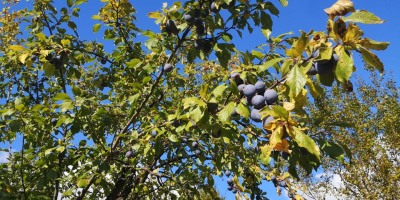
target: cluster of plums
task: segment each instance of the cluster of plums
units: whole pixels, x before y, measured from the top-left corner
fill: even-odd
[[[61,69],[63,65],[63,57],[60,53],[60,55],[53,56],[52,54],[48,54],[45,58],[47,60],[52,64],[54,65],[56,69]]]
[[[238,190],[237,191],[236,184],[233,184],[233,180],[231,177],[230,179],[231,173],[228,169],[226,172],[225,170],[225,174],[228,178],[227,181],[228,185],[227,189],[230,191],[231,191],[236,194]]]
[[[276,176],[274,175],[271,176],[271,180],[276,188],[277,187],[279,186],[282,187],[287,187],[287,183],[285,181],[281,180],[277,180]],[[265,175],[263,175],[262,179],[265,180],[267,180]]]
[[[331,58],[329,59],[323,60],[313,61],[312,66],[307,73],[309,75],[317,75],[315,74],[324,75],[322,76],[328,75],[332,73],[339,60],[339,56],[335,53],[333,53]],[[319,49],[315,51],[314,52],[312,56],[314,58],[315,58],[319,55],[320,51]],[[349,50],[348,52],[346,49],[346,54],[350,56]]]
[[[266,117],[261,120],[261,114],[258,112],[267,105],[272,105],[276,103],[278,99],[278,95],[276,91],[271,89],[266,89],[265,83],[261,81],[257,81],[254,85],[250,84],[244,84],[244,81],[240,77],[240,73],[234,73],[230,76],[236,83],[238,85],[238,89],[241,95],[243,95],[246,97],[246,101],[249,106],[253,108],[250,117],[253,121],[258,122],[262,122],[263,127],[264,126],[275,119],[271,116]],[[231,117],[235,117],[239,116],[235,108],[231,114]]]

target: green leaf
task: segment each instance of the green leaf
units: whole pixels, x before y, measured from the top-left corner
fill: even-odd
[[[288,119],[289,117],[289,113],[285,108],[278,106],[271,106],[271,107],[276,114],[285,119]],[[268,110],[268,109],[269,108],[265,109]],[[274,116],[273,113],[272,116]],[[268,107],[267,105],[266,107]]]
[[[287,77],[287,82],[289,83],[290,91],[292,91],[296,97],[300,92],[301,92],[305,85],[307,81],[307,78],[305,74],[301,71],[297,65],[296,64],[288,74]]]
[[[50,76],[54,75],[55,67],[51,64],[47,62],[45,62],[42,66],[42,70],[45,71],[44,75],[49,77]]]
[[[19,131],[23,124],[22,124],[20,120],[13,120],[10,124],[9,122],[9,126],[12,132],[19,132]]]
[[[226,83],[224,83],[220,85],[214,89],[212,93],[218,98],[218,97],[222,96],[223,93],[227,87],[228,87]]]
[[[80,88],[73,86],[72,87],[72,91],[75,96],[80,96],[81,95],[81,91]]]
[[[364,39],[359,40],[355,43],[357,43],[364,47],[368,49],[379,50],[386,50],[390,43],[388,42],[380,42],[372,40],[368,38],[364,38]]]
[[[70,7],[73,5],[73,0],[67,0],[67,4],[69,8]]]
[[[261,19],[262,29],[267,29],[272,30],[273,22],[270,15],[263,11],[261,11]]]
[[[51,179],[56,179],[58,176],[57,172],[52,169],[49,169],[51,170],[47,173],[47,177]]]
[[[303,55],[302,54],[309,42],[309,36],[306,36],[306,33],[302,31],[300,32],[302,33],[301,35],[298,39],[293,45],[291,49],[289,49],[285,50],[285,54],[290,57],[295,58],[301,55]]]
[[[306,148],[309,152],[313,154],[319,159],[320,159],[320,150],[318,146],[313,139],[306,135],[300,130],[296,127],[293,127],[293,128],[295,132],[295,140],[300,147]]]
[[[45,152],[45,156],[46,155],[50,154],[53,150],[57,148],[58,147],[54,147],[49,149],[48,148]]]
[[[252,55],[256,57],[260,60],[264,57],[264,53],[258,51],[252,50]]]
[[[356,12],[354,12],[349,16],[341,18],[346,22],[348,21],[352,22],[368,24],[381,24],[388,21],[384,20],[382,20],[378,17],[371,13],[365,10],[356,10]]]
[[[261,30],[263,35],[268,39],[270,38],[271,33],[272,33],[270,29],[264,29],[262,28]]]
[[[286,58],[275,58],[268,60],[262,64],[263,65],[258,66],[258,72],[262,72],[266,70],[270,67],[279,62],[285,59]]]
[[[136,59],[133,59],[130,61],[126,63],[126,66],[129,68],[135,68],[139,67],[142,63],[140,59],[134,58]]]
[[[250,114],[249,108],[243,104],[241,103],[239,103],[236,109],[237,113],[238,113],[243,117],[247,119],[249,118]]]
[[[232,101],[224,107],[218,114],[220,120],[224,123],[228,122],[229,119],[230,121],[231,114],[235,107],[235,103]]]
[[[384,70],[384,65],[378,57],[373,53],[366,49],[361,47],[360,49],[362,53],[362,56],[365,62],[370,65],[374,67],[382,74]]]
[[[281,72],[281,78],[283,78],[289,71],[290,73],[291,68],[293,65],[293,59],[287,59],[281,66],[280,70]]]
[[[318,55],[315,59],[315,61],[326,60],[330,60],[332,57],[333,52],[333,48],[331,47],[326,46],[321,46],[319,49],[319,53]]]
[[[168,138],[170,141],[175,142],[179,142],[180,141],[176,134],[170,134]]]
[[[101,26],[101,24],[95,24],[93,27],[93,32],[96,33],[98,32]]]
[[[332,86],[333,83],[335,79],[334,74],[335,73],[331,73],[328,75],[321,75],[317,74],[316,76],[318,81],[323,85],[328,86]]]
[[[67,100],[71,100],[71,99],[68,94],[62,93],[56,93],[54,97],[51,99],[54,101]]]
[[[328,125],[337,126],[347,128],[354,128],[355,126],[356,125],[352,123],[342,122],[328,122],[324,124]]]
[[[232,39],[233,38],[231,34],[227,33],[223,33],[222,35],[222,39],[226,42],[230,42]]]
[[[68,27],[75,31],[76,31],[77,27],[76,24],[72,21],[68,21]]]
[[[337,79],[339,82],[346,83],[349,79],[352,73],[353,73],[354,63],[353,65],[353,60],[345,51],[343,47],[339,56],[339,60],[337,64],[335,72]]]

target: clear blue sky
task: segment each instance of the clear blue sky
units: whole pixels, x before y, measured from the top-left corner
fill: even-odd
[[[375,52],[385,65],[386,71],[392,70],[395,75],[395,79],[400,79],[400,70],[398,66],[398,57],[393,57],[395,50],[400,47],[399,30],[400,32],[400,13],[397,8],[400,8],[400,1],[386,0],[379,1],[371,0],[353,0],[356,9],[362,9],[367,10],[375,14],[382,19],[387,20],[386,23],[378,25],[369,25],[359,24],[362,30],[364,30],[365,36],[378,41],[383,41],[392,43],[386,51]],[[312,29],[318,31],[326,31],[327,16],[323,10],[337,1],[335,0],[289,0],[289,5],[283,8],[277,0],[271,0],[280,11],[279,17],[272,16],[274,24],[273,28],[272,35],[276,36],[287,32],[294,31],[297,36],[300,29],[307,32]],[[78,27],[78,31],[82,39],[91,40],[97,39],[100,42],[104,42],[106,51],[110,52],[114,47],[111,41],[103,41],[103,33],[105,29],[103,27],[97,34],[93,34],[92,29],[93,25],[100,22],[91,19],[91,15],[97,15],[99,8],[104,4],[97,0],[78,6],[81,8],[80,19],[73,18]],[[154,19],[147,18],[146,14],[153,11],[160,10],[163,2],[167,2],[170,6],[174,1],[168,0],[160,0],[138,1],[130,0],[137,11],[136,17],[140,20],[136,24],[138,28],[145,30],[149,29],[155,32],[159,32],[158,26],[154,23]],[[235,32],[231,32],[234,37],[233,42],[238,50],[243,51],[250,50],[263,43],[266,43],[265,38],[257,28],[250,36],[245,30],[242,39]],[[229,199],[234,199],[234,195],[230,192],[226,190],[227,185],[226,178],[215,177],[215,182],[222,195]],[[281,196],[277,197],[272,183],[263,181],[261,188],[268,192],[267,197],[271,199],[288,199],[287,197]],[[363,64],[358,54],[354,55],[355,65],[358,69],[355,75],[363,76],[366,79],[370,74],[363,69]],[[26,8],[31,9],[32,1],[28,1],[22,0],[15,9]],[[65,1],[59,0],[55,0],[57,9],[60,9],[66,5]],[[13,149],[19,150],[21,146],[20,141],[13,144]],[[144,42],[146,38],[139,36],[136,40]],[[0,143],[0,148],[8,148],[8,144],[4,144]],[[227,12],[223,10],[222,13]]]

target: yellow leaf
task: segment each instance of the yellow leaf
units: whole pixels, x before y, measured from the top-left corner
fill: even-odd
[[[147,14],[149,17],[150,18],[158,19],[164,16],[161,12],[157,11],[158,12],[151,12]]]
[[[362,56],[365,62],[370,65],[374,67],[382,74],[384,70],[384,65],[378,57],[373,53],[366,49],[362,47],[360,49],[362,53]]]
[[[247,195],[248,194],[244,194],[245,199],[248,200],[249,200],[249,199]]]
[[[25,50],[27,49],[19,45],[11,45],[7,48],[9,49],[16,50],[16,51],[21,50]]]
[[[345,35],[343,39],[343,42],[349,42],[351,41],[360,39],[364,34],[362,30],[359,29],[359,26],[355,25],[354,24],[350,22],[348,25],[347,29],[345,33]]]
[[[21,63],[24,64],[25,64],[25,61],[28,55],[29,54],[23,54],[18,57]]]
[[[66,39],[62,39],[61,42],[63,45],[64,46],[65,46],[71,43],[70,40]]]
[[[380,42],[372,40],[369,39],[369,38],[365,38],[363,39],[355,42],[357,43],[368,49],[379,50],[383,50],[387,49],[387,48],[390,43],[388,42]]]
[[[302,200],[302,197],[298,194],[296,194],[295,199],[298,200]]]
[[[293,151],[289,150],[289,144],[287,140],[288,139],[282,139],[282,142],[281,143],[277,143],[274,148],[277,151],[284,151],[288,153],[290,153]]]
[[[277,187],[277,195],[280,196],[281,194],[281,188],[279,187]]]
[[[284,102],[283,106],[287,111],[291,111],[292,110],[295,108],[295,104],[294,104],[290,102]]]
[[[8,186],[6,189],[8,193],[11,193],[11,190]]]
[[[354,3],[349,0],[339,0],[329,8],[324,9],[325,12],[329,15],[330,19],[334,19],[337,16],[343,16],[350,12],[355,12],[354,5],[352,4]]]

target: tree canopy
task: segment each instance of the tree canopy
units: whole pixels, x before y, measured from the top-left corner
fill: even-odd
[[[384,73],[384,65],[372,51],[386,49],[389,43],[369,39],[356,23],[379,24],[385,21],[365,10],[356,10],[351,0],[340,0],[324,11],[328,14],[327,31],[301,31],[293,36],[294,32],[272,35],[273,22],[271,16],[280,14],[276,4],[286,7],[289,1],[281,0],[272,2],[261,0],[194,0],[162,4],[161,10],[147,14],[161,27],[158,33],[136,26],[135,7],[127,0],[101,0],[103,7],[90,19],[79,19],[81,3],[92,4],[86,0],[65,0],[64,7],[56,8],[53,0],[35,0],[32,8],[14,11],[13,6],[18,0],[3,1],[6,6],[1,13],[0,46],[1,56],[0,60],[1,100],[0,141],[11,145],[22,136],[22,150],[14,153],[9,148],[0,150],[10,152],[9,162],[1,164],[4,170],[0,171],[0,193],[4,198],[31,199],[159,199],[163,198],[176,199],[201,198],[199,190],[216,198],[218,193],[214,188],[214,178],[226,177],[229,190],[236,194],[236,199],[261,199],[269,197],[260,186],[262,180],[272,181],[279,195],[285,188],[293,198],[301,199],[291,181],[317,170],[327,156],[339,162],[350,162],[352,156],[346,143],[328,137],[319,130],[323,124],[346,127],[351,123],[337,119],[321,124],[327,116],[314,116],[306,108],[326,95],[325,89],[337,84],[349,89],[352,85],[349,79],[357,68],[352,59],[359,54],[367,64],[380,73]],[[94,20],[93,34],[104,28],[103,38],[113,42],[115,48],[109,49],[97,40],[83,40],[79,36],[85,29],[78,29],[75,20]],[[232,41],[233,37],[240,37],[245,32],[262,31],[265,43],[253,49],[237,49]],[[149,38],[143,43],[134,40],[138,33]]]

